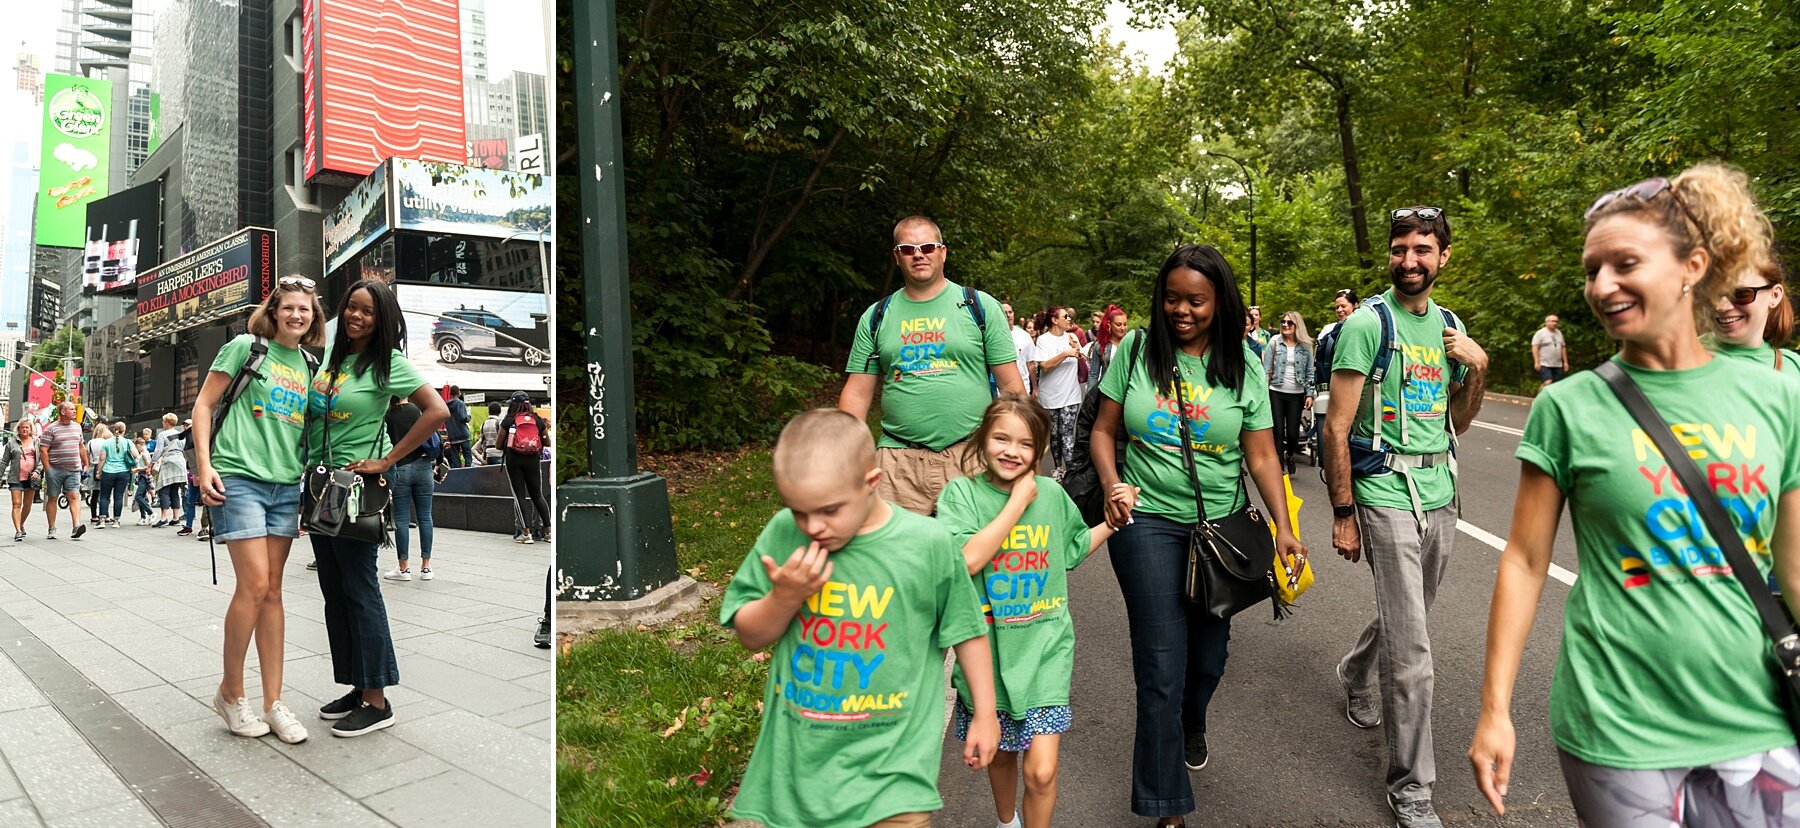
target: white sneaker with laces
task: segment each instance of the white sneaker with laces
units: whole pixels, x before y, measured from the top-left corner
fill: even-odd
[[[420,572],[420,578],[423,580],[431,580],[435,578],[433,571],[429,568],[422,568]]]
[[[270,730],[285,743],[296,744],[307,740],[309,733],[282,701],[278,700],[265,712],[265,720]]]
[[[237,735],[249,737],[260,737],[270,732],[270,727],[255,711],[246,698],[239,697],[235,702],[228,701],[221,691],[215,697],[213,704],[214,709],[226,723],[230,731]]]
[[[396,568],[385,573],[383,577],[390,580],[409,581],[413,578],[409,570]]]

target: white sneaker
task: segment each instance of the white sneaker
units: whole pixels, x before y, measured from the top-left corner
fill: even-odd
[[[534,544],[537,542],[531,535],[527,534],[521,542],[522,543],[528,545]]]
[[[408,570],[396,568],[384,574],[385,579],[404,581],[408,581],[412,580],[412,573]]]
[[[420,572],[420,578],[423,580],[431,580],[435,578],[433,571],[429,568],[422,568]]]
[[[297,744],[307,740],[309,733],[282,701],[278,700],[266,710],[266,721],[269,728],[279,739],[289,744]]]
[[[213,704],[214,709],[224,720],[231,732],[237,735],[249,737],[259,737],[270,733],[270,726],[254,710],[247,699],[240,697],[235,703],[227,700],[221,691],[215,697]]]

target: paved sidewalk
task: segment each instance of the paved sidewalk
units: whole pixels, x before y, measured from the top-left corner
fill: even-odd
[[[434,540],[436,580],[382,581],[403,683],[389,692],[397,719],[394,727],[358,738],[334,738],[315,710],[344,691],[333,683],[320,594],[307,539],[297,540],[283,578],[287,621],[284,699],[311,733],[300,745],[232,736],[209,707],[221,674],[222,617],[234,584],[225,547],[219,544],[219,585],[210,584],[207,545],[165,529],[132,526],[90,531],[79,541],[68,540],[67,515],[59,521],[59,540],[45,540],[42,511],[35,512],[23,544],[0,538],[0,747],[0,825],[11,826],[433,826],[549,826],[554,795],[552,657],[532,644],[553,547],[516,545],[505,536],[438,529]],[[261,709],[254,643],[249,653],[246,695]],[[391,550],[383,550],[383,571],[394,566]]]

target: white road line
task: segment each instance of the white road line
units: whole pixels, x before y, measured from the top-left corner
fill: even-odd
[[[1522,437],[1524,433],[1522,430],[1504,426],[1492,424],[1480,421],[1473,421],[1471,425],[1515,436]]]
[[[1506,540],[1464,520],[1458,519],[1457,528],[1462,532],[1480,541],[1498,551],[1505,551]],[[1576,574],[1552,562],[1549,569],[1549,576],[1567,585],[1572,586],[1577,578]]]

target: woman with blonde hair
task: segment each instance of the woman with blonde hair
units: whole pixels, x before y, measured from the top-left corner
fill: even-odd
[[[1800,757],[1766,636],[1747,588],[1761,592],[1773,570],[1790,605],[1800,594],[1800,521],[1779,519],[1800,504],[1800,384],[1781,379],[1760,361],[1717,357],[1700,337],[1744,272],[1769,259],[1772,231],[1741,170],[1707,162],[1670,179],[1655,178],[1603,195],[1587,210],[1584,255],[1586,303],[1620,350],[1609,364],[1548,386],[1536,397],[1517,453],[1521,469],[1509,541],[1502,556],[1491,605],[1480,720],[1469,753],[1478,786],[1497,812],[1502,812],[1516,746],[1510,706],[1523,649],[1539,605],[1563,508],[1569,507],[1581,572],[1563,605],[1561,645],[1549,699],[1551,731],[1578,821],[1593,826],[1800,824]],[[1699,466],[1726,511],[1736,514],[1737,538],[1715,539],[1676,474],[1614,392],[1615,372],[1637,388],[1664,421],[1674,423],[1684,448],[1672,461]],[[1734,572],[1723,549],[1742,544],[1758,573]],[[1759,814],[1752,824],[1741,806],[1752,803]]]
[[[13,433],[6,434],[0,445],[0,463],[12,500],[12,519],[15,530],[14,541],[22,541],[25,536],[24,522],[34,500],[41,474],[37,466],[37,447],[35,438],[36,424],[28,417],[19,420]]]
[[[179,524],[182,495],[187,486],[188,470],[184,452],[185,442],[178,415],[170,411],[161,418],[163,429],[156,438],[156,445],[150,461],[154,481],[159,520],[152,526],[158,528]]]
[[[1298,311],[1288,311],[1281,319],[1279,336],[1272,338],[1261,354],[1268,382],[1276,430],[1284,471],[1291,476],[1295,469],[1294,455],[1300,452],[1304,442],[1301,426],[1302,411],[1311,408],[1313,401],[1313,340],[1308,334],[1303,317]]]

